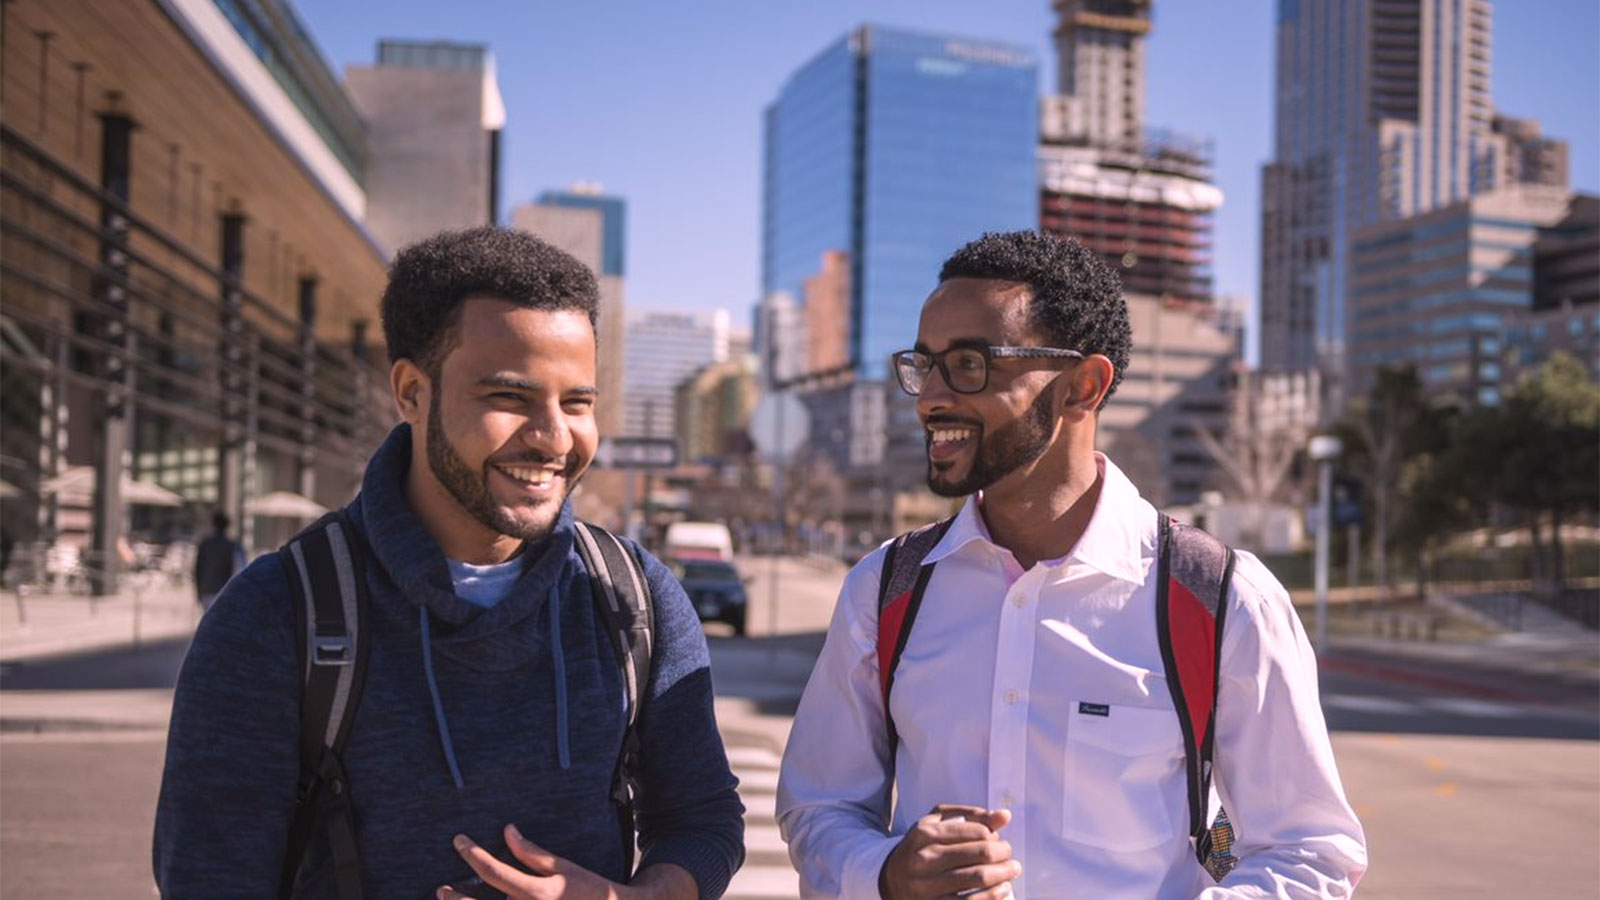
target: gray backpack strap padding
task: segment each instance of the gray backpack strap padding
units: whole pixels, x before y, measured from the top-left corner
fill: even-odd
[[[581,521],[575,522],[575,545],[588,572],[595,602],[607,624],[620,668],[626,698],[627,722],[612,784],[612,800],[618,814],[625,868],[631,875],[634,863],[635,827],[634,800],[638,792],[637,776],[641,746],[636,728],[650,691],[653,651],[653,597],[640,560],[621,540],[602,528]]]
[[[341,757],[352,727],[363,684],[367,654],[367,599],[362,539],[342,511],[332,512],[300,533],[279,552],[291,590],[301,674],[300,782],[279,884],[279,897],[288,897],[317,823],[326,827],[340,900],[360,900],[362,893],[353,813]]]

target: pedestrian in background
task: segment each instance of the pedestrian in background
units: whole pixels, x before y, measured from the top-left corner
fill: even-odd
[[[776,813],[806,897],[901,900],[953,896],[1165,900],[1348,897],[1366,867],[1365,838],[1341,787],[1321,709],[1313,653],[1284,589],[1252,554],[1237,551],[1230,576],[1218,565],[1214,639],[1200,650],[1212,663],[1214,766],[1186,766],[1188,703],[1180,713],[1167,679],[1175,677],[1161,635],[1191,642],[1195,634],[1162,632],[1156,615],[1168,573],[1158,557],[1170,528],[1110,459],[1094,449],[1098,415],[1128,366],[1132,334],[1118,279],[1099,257],[1075,242],[1030,231],[987,235],[953,254],[923,308],[915,348],[894,355],[895,372],[925,427],[928,485],[937,495],[968,498],[955,518],[871,553],[847,575],[825,644],[797,712],[781,769]],[[1219,798],[1234,824],[1233,869],[1218,883],[1199,859],[1206,853],[1190,821],[1215,812]],[[886,554],[922,548],[916,582],[883,590]],[[1206,613],[1188,596],[1189,627],[1204,630]],[[1214,791],[1191,792],[1190,775],[1209,781]],[[889,626],[891,614],[914,622],[899,634]]]
[[[200,542],[196,550],[193,573],[198,602],[203,610],[209,610],[224,587],[233,576],[244,568],[245,563],[242,545],[228,536],[230,518],[222,512],[215,512],[212,517],[213,531]],[[127,556],[132,556],[130,547]],[[131,561],[125,558],[125,564]]]
[[[630,541],[614,545],[635,562],[608,570],[648,591],[655,614],[645,617],[650,663],[641,668],[618,647],[583,547],[598,532],[574,521],[569,495],[595,454],[597,279],[576,259],[521,231],[483,227],[441,234],[401,251],[393,263],[381,310],[399,424],[369,461],[360,492],[327,537],[331,563],[313,568],[302,562],[316,547],[292,542],[293,552],[266,554],[228,584],[197,631],[176,688],[155,828],[154,870],[162,896],[170,897],[567,898],[691,900],[720,897],[743,859],[741,806],[716,723],[707,646],[694,609],[665,566]],[[302,665],[339,667],[361,653],[355,713],[333,771],[305,775],[302,738],[322,746],[324,729],[304,729]],[[349,581],[352,568],[367,588],[363,633],[350,641],[310,640],[294,614],[292,571],[308,584]],[[299,803],[311,795],[319,804],[310,841],[294,849]]]

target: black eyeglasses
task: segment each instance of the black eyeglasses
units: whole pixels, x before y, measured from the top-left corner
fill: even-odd
[[[1075,350],[1044,347],[1000,346],[955,346],[938,353],[910,350],[896,352],[892,357],[897,378],[902,389],[909,395],[916,396],[920,394],[930,373],[936,365],[952,392],[968,394],[978,393],[986,390],[992,358],[1057,358],[1084,359],[1084,354]]]

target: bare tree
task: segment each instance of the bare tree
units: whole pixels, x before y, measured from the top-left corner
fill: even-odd
[[[1232,488],[1231,494],[1247,506],[1247,519],[1244,534],[1246,544],[1259,544],[1263,539],[1263,514],[1265,506],[1280,498],[1298,452],[1304,447],[1315,418],[1316,386],[1300,383],[1299,403],[1270,402],[1287,396],[1284,381],[1248,372],[1240,374],[1230,411],[1226,433],[1216,434],[1197,421],[1193,425],[1196,438],[1228,478]]]

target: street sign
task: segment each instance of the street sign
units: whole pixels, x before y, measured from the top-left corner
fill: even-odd
[[[678,463],[678,451],[676,439],[670,438],[621,436],[602,440],[595,458],[595,463],[603,467],[629,469],[670,468]]]
[[[810,426],[810,416],[806,407],[794,394],[781,392],[764,394],[752,414],[748,429],[751,440],[766,459],[777,461],[787,460],[806,440]]]

